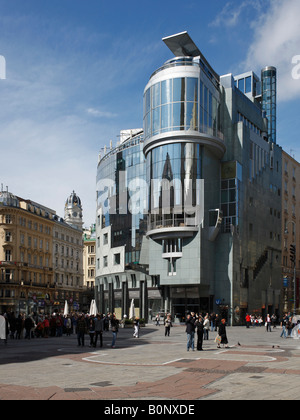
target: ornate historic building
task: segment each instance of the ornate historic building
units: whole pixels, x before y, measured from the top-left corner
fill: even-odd
[[[32,311],[50,313],[55,310],[62,310],[65,300],[68,300],[72,308],[77,308],[83,284],[82,256],[82,231],[79,224],[71,226],[62,219],[57,216],[55,211],[35,202],[18,197],[7,191],[1,190],[0,195],[0,312],[11,311],[28,313]],[[74,213],[78,208],[79,198],[74,204]],[[73,201],[74,192],[71,196]]]

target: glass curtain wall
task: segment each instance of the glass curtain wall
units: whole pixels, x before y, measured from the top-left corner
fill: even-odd
[[[201,81],[199,86],[199,79],[190,77],[182,77],[178,78],[171,78],[157,83],[153,85],[145,92],[144,99],[144,126],[146,139],[153,136],[170,131],[190,130],[203,132],[214,136],[218,136],[218,102],[210,89]]]
[[[116,247],[126,245],[125,264],[135,264],[139,263],[142,240],[143,235],[145,235],[147,226],[147,196],[146,169],[145,158],[143,152],[143,137],[141,136],[127,142],[104,157],[98,167],[97,179],[98,187],[97,195],[98,203],[98,209],[102,207],[102,220],[100,221],[102,228],[111,226],[111,247]]]
[[[151,230],[160,227],[177,227],[189,225],[197,226],[197,207],[199,204],[197,194],[199,187],[197,181],[202,179],[202,146],[196,143],[178,143],[168,144],[152,149],[147,156],[147,179],[150,187],[149,192],[149,200],[148,204],[150,212],[150,224],[147,229]]]

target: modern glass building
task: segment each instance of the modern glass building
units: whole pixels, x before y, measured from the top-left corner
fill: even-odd
[[[99,160],[97,178],[97,244],[96,295],[101,311],[115,311],[119,316],[128,315],[130,301],[134,299],[140,316],[147,319],[158,312],[170,312],[176,321],[185,317],[187,311],[202,312],[220,312],[232,325],[241,323],[247,311],[259,313],[278,312],[280,308],[281,272],[280,222],[270,215],[270,208],[276,209],[275,215],[281,214],[281,150],[268,136],[268,123],[261,103],[260,80],[252,71],[235,77],[231,74],[219,77],[187,33],[183,33],[162,39],[176,57],[167,61],[152,74],[144,90],[144,129],[128,136],[115,148]]]

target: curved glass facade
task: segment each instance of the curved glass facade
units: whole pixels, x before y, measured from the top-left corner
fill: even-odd
[[[98,221],[103,229],[111,225],[111,247],[116,247],[126,245],[125,264],[138,263],[140,255],[142,239],[146,232],[147,226],[147,194],[145,158],[143,152],[143,135],[139,135],[127,141],[123,144],[106,155],[100,162],[98,166],[97,177],[97,208],[102,210],[102,220]]]
[[[149,193],[149,221],[148,230],[152,230],[163,227],[172,227],[197,226],[197,210],[200,203],[197,194],[199,187],[198,181],[202,180],[202,146],[196,143],[191,143],[183,142],[179,143],[168,144],[152,149],[147,156],[147,182],[150,186]]]
[[[218,125],[219,102],[217,96],[215,86],[209,80],[205,84],[200,78],[200,67],[197,68],[198,77],[180,77],[170,76],[170,70],[167,70],[168,77],[164,80],[158,81],[147,88],[144,94],[144,125],[145,139],[170,131],[175,131],[190,130],[197,131],[217,137],[222,137],[219,132]],[[178,59],[177,67],[185,64]]]

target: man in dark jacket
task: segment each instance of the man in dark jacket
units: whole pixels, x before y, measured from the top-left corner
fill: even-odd
[[[34,323],[32,318],[33,317],[29,316],[25,319],[24,325],[25,331],[25,339],[30,339],[31,337],[31,331],[34,327]]]
[[[193,352],[194,350],[194,344],[195,326],[195,322],[194,317],[190,314],[188,314],[187,317],[186,324],[187,342],[187,350],[188,352],[191,347]]]
[[[78,318],[76,329],[78,344],[78,346],[82,346],[83,347],[85,343],[85,334],[87,331],[87,326],[84,314],[83,313],[79,319]]]
[[[197,349],[198,351],[202,351],[204,349],[202,348],[203,342],[204,329],[203,322],[203,318],[199,315],[198,319],[196,320],[195,325],[197,328]]]

